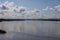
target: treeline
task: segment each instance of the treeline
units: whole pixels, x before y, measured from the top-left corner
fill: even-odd
[[[60,21],[60,19],[0,19],[0,23],[2,21]]]

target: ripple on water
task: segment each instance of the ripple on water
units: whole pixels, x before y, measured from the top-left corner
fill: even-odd
[[[8,33],[4,35],[0,35],[0,40],[60,40],[59,38],[52,37],[42,36],[38,36],[29,34],[17,32],[6,32]]]

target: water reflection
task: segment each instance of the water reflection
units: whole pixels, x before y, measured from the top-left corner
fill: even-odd
[[[60,29],[59,29],[60,27],[59,26],[60,26],[60,22],[56,22],[56,21],[10,21],[10,22],[2,22],[0,23],[0,29],[3,29],[6,30],[8,33],[6,35],[0,36],[4,38],[10,38],[10,39],[15,39],[16,38],[16,40],[18,39],[19,40],[19,39],[22,39],[22,40],[26,39],[29,40],[29,39],[32,39],[33,40],[35,39],[38,40],[41,39],[41,40],[44,40],[44,37],[45,39],[48,40],[48,39],[50,40],[50,38],[47,37],[53,37],[53,38],[51,38],[51,40],[54,38],[54,40],[57,40],[54,37],[59,38],[60,37],[60,31],[59,31]],[[39,37],[37,37],[38,35]],[[36,38],[35,37],[36,37]],[[42,37],[42,38],[41,38]],[[46,38],[45,37],[46,37]],[[27,38],[28,38],[28,39]]]

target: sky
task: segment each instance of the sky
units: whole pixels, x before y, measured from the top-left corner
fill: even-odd
[[[14,4],[21,6],[19,5],[25,6],[31,8],[38,8],[39,9],[47,7],[45,6],[49,6],[53,7],[59,4],[60,4],[60,0],[3,0],[5,1],[1,0],[0,1],[1,3],[2,1],[2,3],[7,1],[12,2],[16,3]]]
[[[0,17],[1,18],[60,18],[60,0],[0,0],[0,11],[1,9],[0,14],[1,14]],[[11,16],[12,17],[10,17],[10,16]]]

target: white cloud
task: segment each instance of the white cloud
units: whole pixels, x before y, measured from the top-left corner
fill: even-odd
[[[14,12],[21,13],[25,12],[27,8],[26,7],[18,6],[16,7],[14,8],[16,9],[13,9]]]
[[[30,9],[31,8],[23,7],[23,6],[17,6],[14,4],[14,2],[8,2],[8,1],[4,3],[1,3],[1,5],[0,5],[0,18],[28,18],[29,19],[29,18],[36,18],[37,19],[37,18],[56,18],[54,17],[55,13],[58,13],[55,11],[55,9],[52,8],[52,7],[48,6],[45,9],[42,9],[42,11],[37,9]],[[60,7],[56,6],[56,10],[57,8],[60,8]],[[48,14],[50,14],[48,15]],[[45,12],[44,11],[45,11]],[[44,12],[44,13],[43,13]]]
[[[10,2],[6,1],[6,2],[2,4],[5,5],[8,7],[13,7],[15,5],[14,2]]]
[[[41,10],[50,11],[48,10],[52,10],[54,9],[49,6],[48,6],[44,9]]]
[[[41,15],[39,14],[41,14],[40,11],[41,10],[35,9],[30,9],[22,6],[18,6],[14,5],[14,2],[8,2],[8,1],[0,5],[1,9],[0,9],[2,12],[0,14],[1,16],[3,16],[3,18],[41,18]],[[1,15],[1,14],[5,14],[3,15]],[[3,9],[3,10],[2,11],[2,9]]]
[[[60,12],[60,5],[56,5],[58,6],[55,6],[56,10]]]
[[[47,18],[60,18],[60,5],[56,5],[58,6],[54,6],[53,8],[49,6],[45,7],[47,8],[42,9],[42,13],[48,16],[44,16]]]

